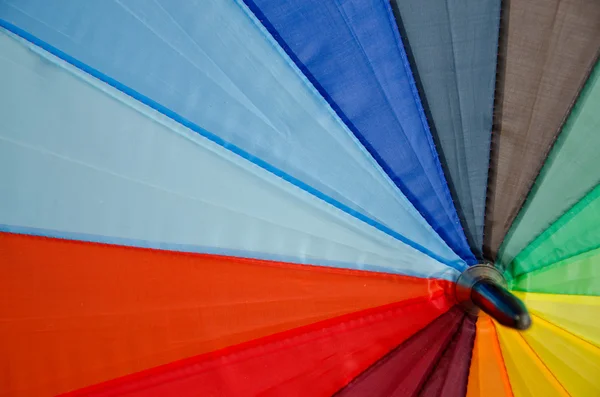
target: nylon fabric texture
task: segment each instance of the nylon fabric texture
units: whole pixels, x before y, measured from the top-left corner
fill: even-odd
[[[600,317],[600,297],[596,296],[568,295],[551,294],[529,293],[515,293],[527,305],[528,309],[537,316],[594,345],[600,348],[600,325],[598,321]]]
[[[334,1],[304,0],[289,2],[274,0],[245,0],[245,2],[322,94],[396,184],[443,239],[464,259],[474,265],[475,260],[468,245],[452,201],[415,85],[403,44],[398,34],[387,0],[366,0]]]
[[[499,247],[525,200],[551,148],[594,65],[600,51],[600,3],[596,0],[510,0],[504,2],[501,32],[502,38],[498,61],[498,80],[495,104],[495,125],[492,137],[492,149],[485,222],[484,252],[489,259],[495,260]]]
[[[441,397],[448,396],[465,397],[467,392],[468,379],[476,329],[475,321],[466,315],[459,330],[429,376],[425,384],[419,393],[419,397]]]
[[[600,159],[597,154],[600,143],[600,111],[600,63],[597,63],[573,109],[569,116],[557,141],[554,145],[532,190],[527,201],[504,241],[499,254],[499,263],[509,263],[528,244],[600,182]]]
[[[506,369],[495,326],[490,317],[482,313],[478,318],[476,324],[476,333],[470,365],[466,397],[473,397],[488,396],[491,397],[512,397],[513,393]]]
[[[3,259],[3,276],[0,280],[0,333],[3,368],[10,368],[10,379],[0,378],[0,396],[53,395],[115,378],[174,361],[353,312],[409,299],[443,296],[448,286],[436,280],[226,257],[133,248],[12,234],[0,233],[0,255]]]
[[[534,315],[532,319],[533,326],[521,335],[544,364],[552,373],[570,395],[575,396],[594,396],[600,394],[600,348],[564,330],[560,327]]]
[[[343,388],[335,397],[358,397],[362,396],[385,397],[416,396],[426,383],[429,376],[456,334],[464,319],[464,315],[460,309],[454,308],[438,318],[418,333],[413,336]]]
[[[203,395],[238,396],[242,395],[287,396],[330,396],[396,346],[449,309],[451,304],[443,294],[425,299],[411,300],[355,313],[254,341],[217,352],[191,358],[69,394],[68,396],[152,396],[176,395],[181,397]],[[413,321],[407,322],[409,316]]]
[[[440,155],[457,208],[473,251],[481,258],[483,242],[483,231],[494,95],[499,21],[501,0],[476,0],[464,1],[430,0],[409,1],[393,0],[392,4],[400,29],[413,62],[416,79],[419,84],[433,133],[437,139]]]
[[[19,38],[0,31],[0,47],[5,58],[0,61],[0,80],[11,96],[0,96],[0,192],[4,200],[0,210],[0,230],[119,244],[238,256],[375,270],[395,268],[404,273],[413,273],[411,269],[399,270],[407,265],[420,274],[415,263],[443,276],[450,268],[273,175],[127,96]],[[35,118],[23,109],[37,108]]]
[[[426,248],[422,250],[450,264],[463,262],[434,231],[374,160],[243,3],[233,0],[213,0],[190,2],[185,0],[148,2],[141,0],[110,1],[83,3],[76,0],[66,0],[58,4],[50,4],[43,0],[11,1],[0,2],[0,19],[5,20],[4,26],[25,35],[34,35],[31,39],[63,58],[68,58],[82,68],[187,127],[373,226],[396,238]]]
[[[600,5],[590,0],[424,0],[415,2],[395,0],[198,0],[106,0],[101,2],[0,0],[0,397],[53,396],[252,396],[319,397],[600,396],[600,166],[597,150],[600,145]],[[501,326],[485,314],[473,317],[458,304],[458,278],[469,266],[491,260],[505,275],[508,287],[529,309],[533,325],[521,332]],[[510,298],[493,303],[500,312]]]
[[[600,296],[600,249],[597,249],[569,258],[540,269],[522,275],[512,280],[511,281],[511,288],[520,291],[529,291],[545,293]]]
[[[599,248],[600,244],[600,185],[598,185],[590,192],[519,254],[511,264],[511,270],[513,277],[549,266],[553,264]]]
[[[558,397],[569,397],[570,395],[547,367],[545,363],[530,346],[521,334],[517,331],[503,327],[499,325],[496,328],[511,387],[515,397],[535,397],[539,396]],[[532,319],[535,327],[536,317]]]

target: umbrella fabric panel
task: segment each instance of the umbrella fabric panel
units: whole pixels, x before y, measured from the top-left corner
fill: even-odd
[[[273,175],[134,100],[121,92],[91,77],[19,38],[0,32],[0,44],[4,57],[0,62],[2,86],[12,95],[1,95],[0,140],[0,191],[3,198],[0,214],[1,229],[111,243],[272,259],[316,264],[392,270],[402,263],[444,272],[448,267]]]
[[[465,314],[459,309],[455,308],[441,316],[372,366],[334,396],[339,397],[349,397],[362,396],[385,397],[410,396],[417,395],[426,382],[432,371],[457,332],[462,323]]]
[[[528,244],[600,182],[600,159],[597,154],[600,143],[600,111],[600,63],[597,63],[562,130],[547,159],[525,204],[504,241],[499,254],[499,262],[508,263]]]
[[[537,316],[594,345],[600,348],[600,324],[598,320],[600,317],[600,297],[596,296],[563,295],[553,294],[526,293],[515,293],[525,303],[529,310]]]
[[[160,396],[169,395],[186,396],[209,395],[234,396],[249,395],[282,396],[330,396],[396,346],[450,308],[450,304],[445,296],[437,295],[426,299],[407,301],[340,317],[232,347],[225,350],[187,359],[73,393],[79,396]]]
[[[462,257],[472,262],[475,260],[469,248],[450,195],[437,155],[402,43],[399,37],[388,2],[381,0],[355,0],[342,2],[311,0],[284,2],[273,0],[244,0],[251,9],[323,95],[396,184],[445,241]]]
[[[144,2],[137,0],[92,2],[64,1],[59,4],[32,0],[23,2],[3,1],[0,5],[0,18],[6,21],[4,25],[28,37],[62,57],[210,139],[368,223],[400,239],[405,238],[451,261],[459,261],[458,257],[434,231],[374,160],[246,7],[233,0]]]
[[[475,321],[466,315],[459,330],[429,376],[426,383],[420,391],[419,396],[427,397],[448,396],[453,396],[462,397],[466,395],[470,365],[473,349],[476,330]]]
[[[486,315],[482,313],[478,318],[476,324],[476,333],[470,365],[466,397],[473,397],[488,396],[493,397],[511,397],[513,396],[495,326],[492,320]]]
[[[570,395],[575,396],[596,396],[600,394],[600,348],[588,342],[537,316],[532,317],[533,324],[530,330],[523,333],[523,337],[539,358],[552,373]]]
[[[439,300],[449,285],[434,280],[311,266],[304,266],[219,256],[181,253],[0,233],[0,255],[3,259],[3,276],[0,281],[0,332],[3,363],[11,368],[0,381],[0,395],[54,395],[174,361],[364,309],[416,298]],[[417,306],[428,313],[427,305]]]
[[[433,131],[439,145],[440,156],[462,221],[473,250],[480,256],[483,242],[483,230],[495,82],[500,4],[500,0],[478,0],[455,2],[438,0],[402,1],[396,0],[392,2],[398,23],[415,66],[415,75],[423,94]]]
[[[600,249],[597,249],[563,260],[559,262],[531,272],[523,274],[516,278],[511,280],[511,288],[520,291],[531,291],[545,293],[600,296]]]
[[[561,261],[598,248],[600,244],[600,185],[598,185],[573,207],[520,253],[511,264],[512,275],[516,276],[549,266]]]
[[[497,330],[503,357],[510,381],[510,384],[515,397],[535,397],[539,396],[558,397],[569,397],[570,395],[547,367],[543,359],[540,358],[518,331],[506,328],[498,325]]]
[[[600,49],[600,2],[592,0],[510,0],[504,10],[503,40],[499,60],[498,88],[495,106],[496,119],[493,139],[485,231],[484,250],[488,257],[495,259],[497,252],[512,222],[517,215],[555,140],[594,64]]]

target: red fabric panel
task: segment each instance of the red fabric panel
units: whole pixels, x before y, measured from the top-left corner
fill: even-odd
[[[434,321],[424,329],[415,335],[366,371],[335,396],[337,397],[403,397],[417,395],[462,322],[464,315],[460,309],[454,308]]]
[[[72,396],[179,396],[264,396],[307,397],[330,396],[395,347],[449,309],[451,303],[441,291],[430,298],[418,298],[346,315],[228,348],[223,350],[187,359],[68,394]],[[451,321],[445,320],[444,324],[450,325]],[[451,319],[455,320],[457,316],[452,314]]]
[[[177,361],[346,314],[414,298],[441,294],[450,283],[438,280],[229,257],[143,249],[4,233],[0,233],[0,342],[0,378],[0,396],[52,396]]]
[[[466,316],[460,328],[434,369],[419,395],[423,397],[462,397],[466,395],[470,364],[476,329],[475,320]]]

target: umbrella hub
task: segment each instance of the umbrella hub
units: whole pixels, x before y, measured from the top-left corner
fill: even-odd
[[[529,328],[531,324],[531,318],[523,302],[507,290],[507,284],[503,274],[490,264],[485,263],[471,267],[462,273],[456,284],[455,295],[457,301],[464,310],[472,315],[476,315],[482,310],[501,324],[508,327],[520,330],[525,330]]]

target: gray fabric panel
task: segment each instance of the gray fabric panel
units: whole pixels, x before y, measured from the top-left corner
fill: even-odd
[[[498,31],[500,16],[500,0],[465,0],[461,1],[441,0],[391,0],[400,30],[406,41],[413,63],[416,67],[415,74],[420,86],[426,108],[451,190],[469,242],[477,255],[481,255],[485,207],[485,201],[492,125],[497,53]]]
[[[556,138],[593,66],[600,47],[600,0],[511,0],[504,3],[498,85],[488,198],[486,213],[484,250],[487,257],[494,258],[506,234],[524,202]]]

